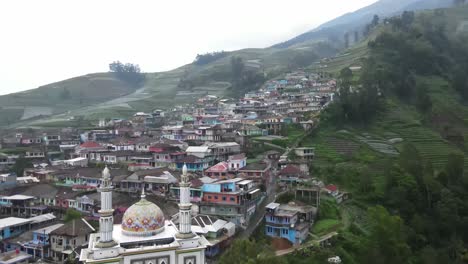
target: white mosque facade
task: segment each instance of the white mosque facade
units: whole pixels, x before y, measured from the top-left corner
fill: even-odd
[[[81,251],[80,260],[84,263],[135,264],[205,264],[205,249],[208,242],[203,236],[196,235],[191,229],[191,207],[189,189],[190,185],[188,179],[186,166],[184,166],[181,182],[181,190],[179,208],[180,217],[178,226],[171,221],[165,220],[163,212],[157,205],[145,199],[144,190],[140,201],[129,207],[125,213],[121,224],[113,225],[112,188],[109,171],[106,167],[102,173],[103,181],[98,190],[101,194],[100,226],[99,233],[91,234],[88,247]]]

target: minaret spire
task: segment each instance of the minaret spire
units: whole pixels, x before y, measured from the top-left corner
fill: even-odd
[[[114,210],[112,208],[112,191],[113,187],[111,181],[110,172],[107,165],[102,172],[102,178],[101,183],[97,191],[101,193],[101,208],[99,211],[100,216],[99,223],[99,233],[100,231],[99,242],[97,243],[97,247],[104,248],[115,246],[116,244],[112,237],[113,227],[113,214]]]
[[[189,238],[195,236],[191,229],[191,207],[192,205],[190,201],[190,183],[188,177],[186,164],[185,163],[182,169],[182,173],[180,185],[180,191],[179,214],[179,231],[176,236],[179,238]]]

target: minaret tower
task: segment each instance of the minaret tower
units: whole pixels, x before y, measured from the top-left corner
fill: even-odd
[[[114,210],[112,208],[112,193],[113,187],[111,182],[110,173],[107,165],[102,172],[102,182],[98,189],[101,194],[101,209],[98,211],[100,215],[99,224],[99,233],[100,231],[99,241],[97,244],[98,247],[103,248],[112,247],[116,245],[116,242],[112,239],[113,227],[113,214]]]
[[[191,229],[191,209],[192,205],[190,201],[190,184],[187,173],[187,167],[185,163],[182,170],[180,186],[180,191],[179,214],[179,232],[175,235],[179,238],[190,238],[195,236]]]

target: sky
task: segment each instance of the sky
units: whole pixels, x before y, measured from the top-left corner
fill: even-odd
[[[89,73],[108,71],[108,64],[116,60],[139,64],[144,72],[153,72],[170,70],[191,62],[198,53],[224,50],[228,51],[246,48],[263,48],[289,39],[343,14],[354,11],[377,1],[374,0],[193,0],[40,0],[0,1],[0,95],[35,88],[42,85]]]

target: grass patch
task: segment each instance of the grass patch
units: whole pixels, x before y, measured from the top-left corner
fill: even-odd
[[[319,236],[323,235],[330,232],[335,231],[341,227],[342,225],[341,221],[340,220],[332,219],[322,219],[324,220],[320,220],[315,223],[312,229],[313,233]]]

